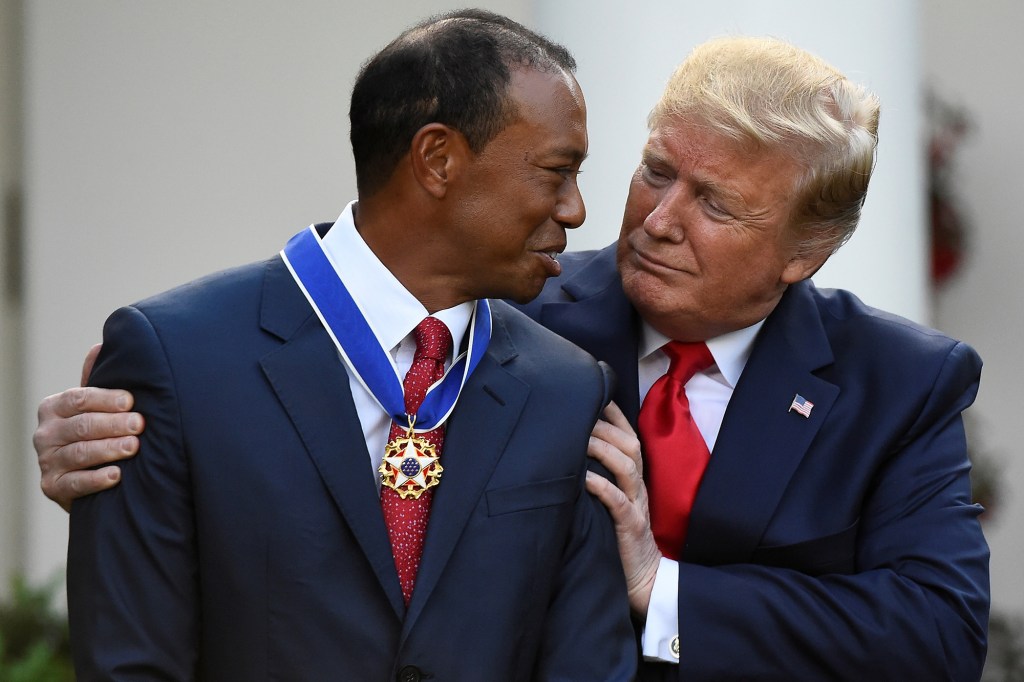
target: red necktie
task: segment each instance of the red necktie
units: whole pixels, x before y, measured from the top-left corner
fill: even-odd
[[[694,374],[715,363],[705,343],[684,343],[672,341],[661,348],[670,359],[669,371],[654,383],[644,400],[638,418],[638,429],[643,448],[652,530],[662,555],[677,560],[682,551],[691,509],[702,477],[710,456],[707,446],[691,415],[684,387]]]
[[[406,605],[412,595],[428,522],[433,489],[429,488],[423,491],[418,498],[403,498],[393,489],[382,485],[381,496],[382,509],[392,546],[395,563]],[[427,389],[444,375],[444,363],[452,344],[452,337],[446,325],[435,317],[426,317],[413,331],[417,346],[413,360],[403,383],[406,412],[413,416],[424,400]],[[418,435],[434,445],[437,455],[441,453],[445,430],[443,424],[431,431]],[[388,442],[405,435],[406,429],[392,422]]]

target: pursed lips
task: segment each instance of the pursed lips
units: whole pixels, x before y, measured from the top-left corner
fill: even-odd
[[[656,269],[669,270],[677,272],[685,272],[683,268],[677,267],[669,264],[660,259],[649,254],[649,252],[643,251],[632,244],[629,246],[637,258],[641,266],[647,269]]]

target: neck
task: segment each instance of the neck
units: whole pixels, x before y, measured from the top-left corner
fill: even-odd
[[[378,202],[361,199],[354,208],[354,220],[359,234],[373,253],[395,277],[431,314],[476,299],[467,292],[461,292],[458,284],[437,265],[445,262],[439,255],[441,244],[437,243],[437,230],[431,231],[422,227],[433,223],[422,215],[415,217],[391,207],[402,202]]]

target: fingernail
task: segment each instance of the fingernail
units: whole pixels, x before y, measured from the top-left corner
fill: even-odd
[[[121,473],[119,468],[116,467],[108,471],[108,478],[112,481],[119,481]]]
[[[129,406],[129,402],[127,396],[121,396],[117,397],[116,404],[117,408],[121,410],[126,410]]]
[[[129,417],[128,427],[130,431],[134,434],[139,433],[142,429],[142,420],[140,416],[134,414]]]

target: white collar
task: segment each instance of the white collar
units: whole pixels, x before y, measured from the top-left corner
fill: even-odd
[[[764,323],[764,319],[751,326],[715,337],[706,341],[707,346],[713,357],[718,371],[729,386],[734,389],[749,357],[758,332]],[[666,336],[655,329],[643,320],[639,356],[640,361],[645,359],[671,340]]]
[[[426,309],[399,281],[376,256],[360,235],[354,221],[354,201],[348,204],[322,241],[324,250],[335,270],[384,349],[389,351],[397,347],[429,313]],[[432,315],[444,322],[452,333],[454,355],[457,355],[474,309],[474,302],[466,302],[450,308],[436,312]]]

